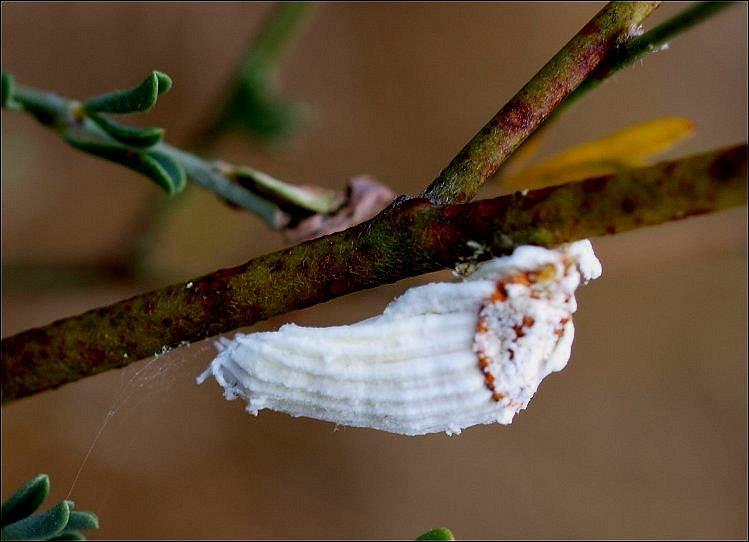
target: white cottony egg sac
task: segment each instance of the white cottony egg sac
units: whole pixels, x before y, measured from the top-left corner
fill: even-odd
[[[198,379],[200,384],[211,374],[223,388],[226,399],[244,398],[252,415],[265,408],[332,422],[341,425],[373,428],[406,435],[446,432],[451,435],[476,424],[510,423],[517,412],[526,407],[545,375],[564,368],[570,356],[574,330],[571,318],[577,307],[574,293],[580,282],[599,277],[602,270],[589,241],[583,240],[551,250],[534,246],[520,246],[509,256],[495,258],[479,265],[473,273],[458,282],[428,284],[410,289],[389,304],[382,314],[350,325],[320,328],[284,324],[278,331],[236,335],[233,340],[221,339],[218,356]]]

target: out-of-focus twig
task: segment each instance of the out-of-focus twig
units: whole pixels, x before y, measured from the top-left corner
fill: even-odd
[[[239,128],[246,134],[265,143],[274,143],[290,135],[298,126],[304,115],[305,108],[302,104],[287,99],[278,94],[274,87],[283,60],[294,44],[317,6],[310,2],[277,2],[247,51],[230,84],[228,96],[223,99],[218,111],[192,139],[200,150],[211,144],[229,128]]]

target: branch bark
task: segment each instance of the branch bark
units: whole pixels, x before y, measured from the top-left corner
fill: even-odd
[[[676,37],[727,8],[738,5],[737,2],[704,1],[694,4],[639,36],[631,38],[610,52],[590,75],[551,112],[536,130],[519,145],[516,151],[528,144],[547,130],[553,122],[591,91],[595,89],[608,79],[623,69],[652,54],[661,51]],[[501,173],[501,169],[507,166],[519,154],[515,152],[504,161],[492,177]]]
[[[480,188],[515,150],[554,110],[569,95],[593,72],[605,56],[621,41],[629,37],[642,21],[658,6],[661,2],[610,2],[565,45],[470,141],[424,192],[424,196],[437,203],[459,203],[470,201]]]
[[[616,233],[745,204],[747,200],[747,144],[608,176],[465,204],[438,205],[425,198],[399,199],[374,219],[341,232],[254,259],[243,265],[170,286],[2,339],[2,403],[8,402],[136,361],[174,346],[198,340],[361,290],[447,267],[475,257],[474,241],[488,249],[480,258],[507,253],[520,244],[534,244],[548,247],[583,238]]]

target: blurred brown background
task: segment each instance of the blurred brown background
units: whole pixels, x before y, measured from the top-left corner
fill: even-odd
[[[450,526],[459,538],[747,537],[747,422],[746,212],[746,208],[594,241],[605,276],[580,291],[576,343],[568,369],[547,379],[530,406],[511,426],[475,427],[458,436],[408,438],[264,412],[257,419],[245,413],[240,402],[225,402],[213,381],[198,388],[194,380],[214,355],[208,341],[22,401],[2,409],[2,497],[39,471],[51,474],[53,501],[66,497],[84,457],[100,434],[70,496],[81,508],[98,512],[103,527],[90,538],[409,538],[438,525]],[[507,4],[333,4],[321,5],[284,66],[280,85],[285,95],[306,101],[314,115],[285,146],[268,149],[239,136],[226,136],[212,152],[217,156],[258,167],[284,180],[341,188],[350,176],[369,172],[403,193],[416,193],[432,179],[472,134],[601,7],[601,3]],[[2,65],[21,82],[79,98],[136,83],[153,67],[171,74],[176,85],[149,116],[148,123],[167,127],[167,140],[182,146],[210,118],[245,48],[271,8],[270,4],[2,4]],[[2,257],[4,266],[81,262],[117,254],[145,204],[160,195],[154,184],[132,172],[76,152],[26,116],[2,112]],[[660,115],[684,115],[697,123],[697,135],[667,156],[674,157],[747,140],[747,5],[743,2],[676,40],[669,49],[620,74],[563,117],[549,133],[543,155]],[[160,232],[151,265],[171,272],[160,281],[133,284],[102,281],[88,287],[34,286],[3,277],[3,336],[170,282],[235,264],[283,246],[282,239],[249,215],[228,209],[198,188],[170,215]],[[373,315],[408,285],[449,276],[447,272],[354,295],[254,327],[269,330],[288,320],[311,325],[343,323]],[[668,3],[647,21],[649,27],[684,8],[684,3]]]

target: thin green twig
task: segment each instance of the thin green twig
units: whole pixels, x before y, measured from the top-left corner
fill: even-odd
[[[49,286],[61,282],[81,286],[107,279],[122,280],[140,278],[155,278],[145,263],[156,237],[154,229],[183,202],[192,188],[189,184],[184,190],[168,198],[161,194],[151,196],[137,216],[132,227],[123,238],[125,249],[119,257],[101,262],[84,262],[68,265],[50,264],[24,265],[3,269],[10,278],[4,277],[6,283],[11,285],[28,284],[30,280],[38,286]],[[284,56],[288,53],[316,5],[306,2],[278,2],[249,47],[246,56],[237,68],[232,93],[247,83],[268,87],[277,74]],[[277,180],[251,168],[242,168],[255,175],[242,177],[242,187],[227,187],[239,198],[243,198],[247,190],[268,201],[257,205],[257,197],[247,203],[253,208],[257,208],[264,212],[264,218],[273,220],[272,204],[278,204],[285,210],[297,198],[310,209],[291,206],[291,210],[303,218],[308,212],[328,212],[340,202],[341,194],[326,193],[325,197]],[[227,107],[219,106],[211,121],[194,138],[188,147],[192,154],[207,154],[226,128]],[[32,89],[21,88],[28,108],[33,110],[45,120],[52,122],[63,118],[47,112],[50,101],[57,111],[66,111],[69,104],[62,98]],[[182,155],[183,163],[189,163],[196,182],[204,181],[209,189],[221,188],[222,182],[213,172],[206,174],[201,163],[197,163],[188,155]],[[9,110],[24,111],[21,104],[14,100],[5,105]],[[272,190],[262,190],[263,184],[271,183]],[[246,184],[254,185],[261,190],[254,190]],[[172,154],[181,152],[171,147]],[[58,128],[65,130],[64,121]],[[254,118],[263,113],[255,111]],[[274,116],[273,111],[267,111],[269,115]]]
[[[161,142],[148,149],[160,153],[174,160],[182,166],[190,180],[230,202],[260,217],[273,229],[280,229],[290,222],[290,216],[272,201],[256,194],[241,185],[226,174],[226,168],[219,167],[218,163],[205,160],[196,155]],[[119,145],[109,135],[88,118],[75,115],[79,107],[79,102],[53,94],[22,86],[16,86],[13,95],[14,102],[20,105],[23,110],[33,115],[43,124],[57,131],[62,136],[67,138],[71,135],[84,136],[88,142],[106,145]],[[329,194],[304,194],[305,198],[295,198],[301,193],[300,188],[275,180],[278,185],[285,188],[276,195],[280,199],[288,198],[288,203],[306,209],[311,197],[316,205],[315,209],[322,207],[331,212],[340,201],[329,198]]]
[[[309,2],[278,2],[272,10],[270,15],[263,24],[256,38],[248,46],[246,55],[238,67],[230,85],[231,95],[235,95],[249,74],[260,73],[264,85],[277,76],[284,58],[291,50],[306,23],[317,6]],[[137,218],[134,240],[129,240],[130,248],[124,257],[133,262],[130,266],[138,277],[143,274],[144,263],[151,251],[156,236],[154,231],[169,215],[174,213],[176,204],[184,201],[190,190],[189,185],[185,190],[168,201],[162,195],[158,196],[158,200],[150,201]],[[195,154],[208,155],[227,126],[226,117],[229,113],[227,106],[219,104],[211,118],[198,133],[194,134],[186,148]],[[324,212],[330,210],[330,206],[325,207],[324,202],[316,202],[317,208]],[[287,184],[281,183],[282,187],[294,188]],[[283,135],[291,134],[288,129]]]

